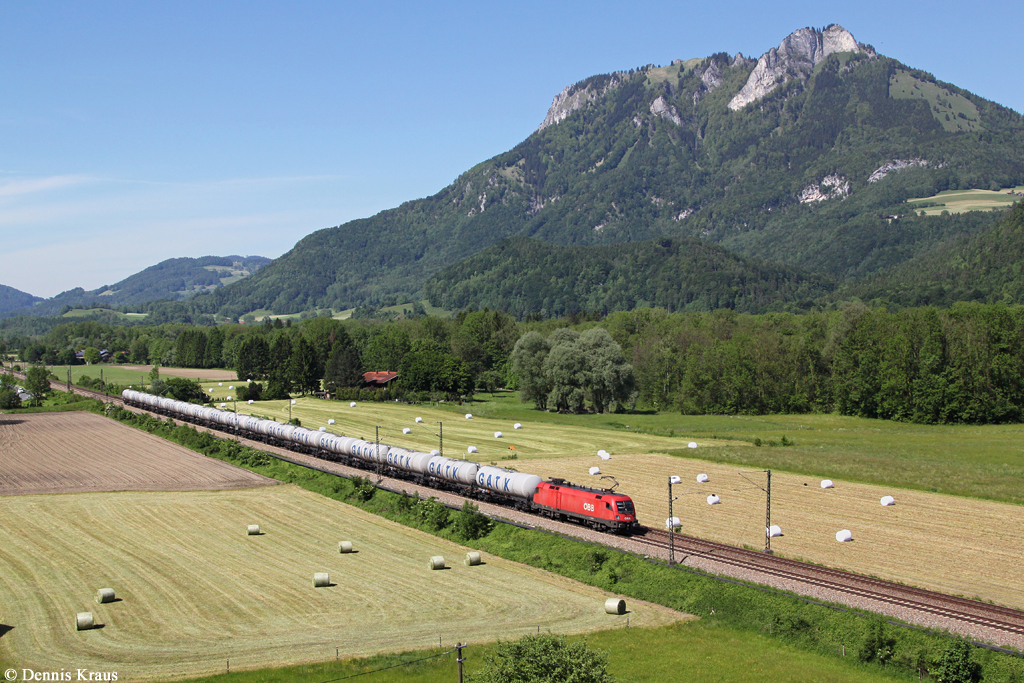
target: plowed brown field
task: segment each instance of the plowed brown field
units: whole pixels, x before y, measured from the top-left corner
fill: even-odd
[[[172,491],[244,488],[276,484],[273,480],[197,453],[152,435],[136,430],[95,414],[82,412],[0,415],[0,495],[116,491]]]

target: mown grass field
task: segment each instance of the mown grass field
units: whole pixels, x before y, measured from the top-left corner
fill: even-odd
[[[622,683],[672,683],[686,681],[728,681],[732,683],[805,683],[809,681],[826,681],[834,683],[868,683],[906,680],[875,667],[854,664],[852,655],[845,661],[803,651],[761,636],[700,622],[690,622],[665,627],[645,629],[637,628],[609,630],[584,636],[590,648],[608,653],[610,672]],[[433,683],[459,680],[455,654],[402,665],[438,654],[445,650],[429,650],[372,658],[280,669],[216,675],[199,679],[195,683],[314,683],[362,674],[364,680],[374,683]],[[472,643],[464,650],[466,675],[471,675],[480,670],[492,646]]]
[[[483,642],[541,631],[580,633],[626,625],[657,626],[688,618],[679,612],[630,600],[628,616],[605,615],[602,605],[610,593],[485,554],[485,565],[469,568],[461,563],[467,549],[293,486],[283,485],[243,491],[102,494],[0,497],[0,604],[4,605],[3,623],[13,628],[0,638],[0,656],[22,667],[46,671],[83,668],[119,671],[125,680],[194,676],[222,671],[229,657],[233,670],[332,660],[336,653],[349,657],[407,650],[460,640]],[[92,611],[103,628],[77,633],[73,618],[79,611]],[[92,602],[97,588],[113,587],[121,601],[102,605]],[[431,572],[426,563],[434,555],[444,555],[451,569]],[[329,572],[333,586],[313,589],[313,572]],[[342,555],[336,550],[339,540],[353,540],[357,553]],[[246,536],[246,525],[259,523],[264,536]]]
[[[938,215],[945,211],[952,213],[962,213],[970,211],[987,211],[1007,209],[1022,198],[1015,193],[1024,192],[1024,185],[996,191],[977,189],[944,191],[930,197],[906,200],[908,204],[927,215]],[[918,207],[921,203],[928,205]]]
[[[71,370],[73,384],[85,375],[94,379],[99,379],[101,368],[105,382],[126,385],[138,385],[142,383],[148,385],[150,381],[149,376],[152,366],[146,365],[122,365],[99,364],[95,365],[62,365],[46,366],[61,382],[66,380],[69,366]],[[220,369],[203,369],[159,367],[161,376],[172,377],[182,377],[210,381],[233,381],[236,376],[234,370]],[[24,367],[26,363],[19,363]]]
[[[515,454],[519,460],[572,456],[592,457],[599,448],[614,453],[662,453],[749,468],[772,468],[806,475],[1024,504],[1024,425],[924,425],[832,415],[686,416],[675,413],[566,415],[538,411],[509,393],[477,394],[480,400],[461,406],[427,407],[363,402],[351,410],[348,402],[298,398],[292,412],[306,427],[326,426],[330,417],[338,421],[330,430],[374,439],[374,425],[381,425],[381,438],[388,443],[425,449],[437,448],[437,420],[444,423],[445,451],[448,455],[464,454],[471,444],[479,449],[476,459],[489,463]],[[237,406],[239,411],[287,420],[288,410],[286,400]],[[221,400],[231,390],[215,382],[203,384]],[[527,430],[512,430],[515,421],[530,425]],[[493,439],[493,431],[503,431],[504,439]],[[476,416],[470,422],[463,418],[467,411]],[[794,445],[780,447],[783,436]],[[404,426],[413,430],[409,436],[401,434]],[[414,424],[416,415],[424,418],[424,424]],[[687,447],[692,440],[698,444],[696,451]]]

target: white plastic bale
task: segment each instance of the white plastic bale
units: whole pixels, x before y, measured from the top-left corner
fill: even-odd
[[[440,454],[438,450],[437,449],[433,449],[430,451],[430,455],[434,456],[438,456]]]
[[[416,417],[415,420],[416,423],[421,423],[423,422],[423,418],[421,417]]]
[[[319,433],[320,432],[326,432],[326,427],[322,426],[318,428]]]
[[[604,609],[607,614],[618,615],[622,615],[626,613],[626,604],[624,600],[616,598],[608,598],[604,604]]]
[[[114,602],[115,598],[115,591],[110,588],[102,588],[97,591],[95,598],[95,602],[101,604]]]
[[[350,402],[350,407],[356,407],[357,403],[355,401],[351,401],[353,402]]]
[[[466,415],[465,413],[465,419],[467,419],[468,420],[473,418],[473,416],[471,413],[467,413]]]
[[[698,444],[695,442],[689,442],[688,444],[688,448],[693,449],[694,449],[698,448]]]
[[[696,479],[697,483],[705,483],[709,481],[709,476],[705,473],[701,473],[696,476]]]
[[[467,553],[464,561],[467,566],[477,566],[482,563],[482,559],[480,553],[475,551],[472,551]]]
[[[76,618],[76,630],[80,631],[95,628],[95,622],[93,613],[89,612],[83,612],[81,613],[77,613]]]
[[[595,466],[596,467],[590,467],[589,470],[589,474],[592,475],[597,475],[601,473],[601,472],[600,468]]]
[[[476,453],[478,452],[477,447],[473,446],[469,446],[467,449],[467,453],[471,454]]]
[[[219,387],[223,387],[223,383],[221,382],[219,383],[218,384]]]
[[[252,524],[247,526],[247,535],[261,535],[260,525],[256,524]]]
[[[341,541],[339,544],[339,553],[344,554],[353,553],[353,543],[350,541]]]
[[[403,428],[402,432],[407,435],[411,433],[411,429],[407,427],[405,428]]]
[[[432,556],[429,561],[429,569],[434,570],[439,570],[445,568],[445,560],[443,556]]]
[[[236,388],[233,386],[228,386],[229,390],[233,390]]]
[[[318,572],[313,575],[313,588],[325,587],[329,587],[330,585],[329,573],[323,572]]]
[[[522,424],[520,423],[515,423],[513,426],[513,428],[517,430],[522,428]]]
[[[331,418],[332,419],[328,419],[328,425],[334,425],[335,423],[335,419]]]
[[[839,530],[835,535],[837,542],[848,542],[853,540],[853,536],[851,531],[847,529]]]
[[[666,519],[665,524],[666,529],[675,529],[681,527],[681,522],[680,518],[676,517],[671,517]]]
[[[499,438],[503,438],[503,433],[499,431],[495,431],[497,432],[494,432],[494,438],[498,439]]]
[[[254,401],[250,399],[249,401],[248,399],[248,404],[251,405],[255,404],[254,403]]]
[[[883,506],[891,506],[895,504],[894,496],[886,495],[888,496],[883,496],[880,500],[880,504]]]
[[[770,525],[766,530],[767,536],[771,538],[778,537],[782,537],[782,531],[779,525]]]
[[[715,505],[720,503],[720,497],[715,494],[711,494],[706,499],[708,505]]]
[[[826,479],[821,481],[820,486],[823,489],[827,489],[834,488],[833,480]]]
[[[681,483],[681,479],[679,476],[673,475],[669,477],[669,483],[672,484],[677,484]]]

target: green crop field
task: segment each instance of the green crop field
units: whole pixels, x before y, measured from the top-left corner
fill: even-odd
[[[95,365],[58,365],[46,367],[61,381],[66,380],[69,367],[71,371],[72,383],[76,383],[82,376],[87,376],[93,379],[98,379],[102,370],[103,378],[106,382],[122,385],[150,384],[149,373],[152,366],[144,366],[128,365],[124,366],[114,365],[104,363]],[[221,381],[235,377],[234,370],[213,369],[166,368],[160,367],[161,376],[206,379]]]
[[[938,215],[945,211],[952,213],[962,213],[970,211],[987,211],[1007,209],[1022,198],[1018,193],[1024,192],[1024,185],[995,191],[978,189],[945,191],[930,197],[910,199],[906,202],[914,207],[916,211],[923,211],[927,215]]]
[[[113,314],[119,318],[126,320],[138,320],[145,319],[149,313],[124,313],[119,311],[115,311],[107,309],[72,309],[64,313],[62,317],[71,318],[86,318],[94,316],[97,310],[101,310],[107,313]]]
[[[233,668],[249,669],[328,660],[338,654],[349,657],[406,650],[459,639],[482,642],[544,630],[576,634],[626,625],[658,626],[689,618],[678,612],[631,599],[627,616],[605,614],[606,592],[487,554],[479,567],[463,566],[465,548],[293,486],[286,485],[227,492],[144,492],[0,497],[0,534],[5,552],[0,557],[0,604],[4,604],[3,624],[12,627],[0,640],[0,657],[21,667],[47,671],[82,668],[119,671],[126,681],[218,673],[229,657]],[[91,611],[102,628],[78,632],[74,626],[75,613]],[[97,589],[112,587],[121,601],[100,605],[92,601]],[[322,589],[311,586],[314,572],[328,572],[332,585]],[[427,559],[444,555],[449,570],[430,571]],[[351,540],[357,553],[338,554],[338,541]],[[264,535],[246,536],[246,525],[259,524]]]

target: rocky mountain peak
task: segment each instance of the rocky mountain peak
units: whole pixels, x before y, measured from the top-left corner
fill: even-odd
[[[859,45],[851,33],[838,25],[832,25],[822,30],[807,28],[799,29],[786,37],[777,48],[773,48],[761,56],[744,86],[728,105],[733,112],[763,97],[792,77],[804,79],[810,75],[814,67],[831,54],[845,52],[860,52],[866,48]]]

